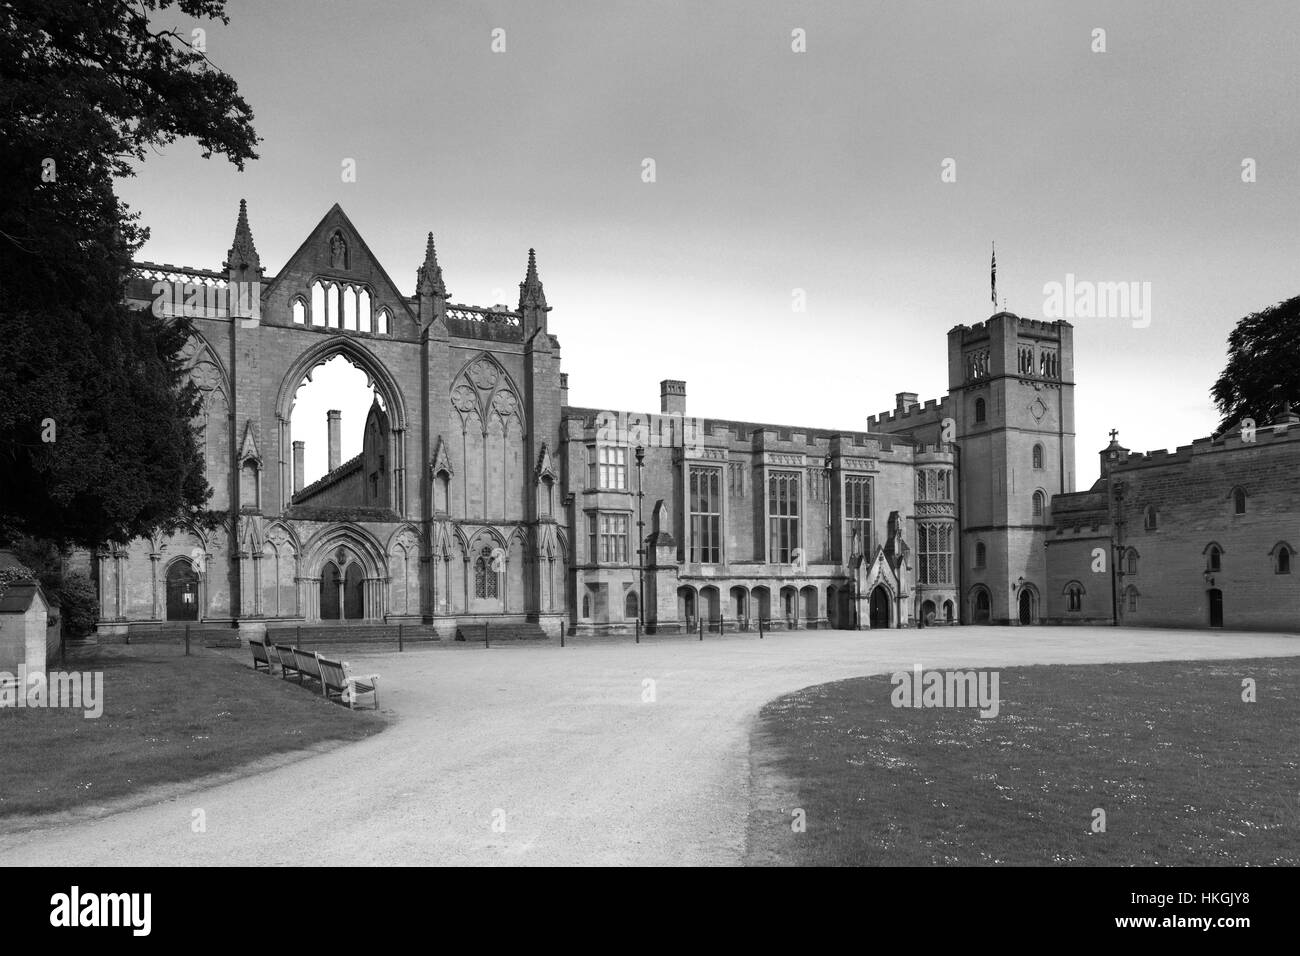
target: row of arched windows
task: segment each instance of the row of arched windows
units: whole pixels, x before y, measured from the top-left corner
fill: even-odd
[[[371,293],[366,287],[350,283],[317,279],[310,285],[310,301],[302,295],[295,296],[291,303],[292,322],[296,324],[388,335],[392,324],[391,314],[387,307],[381,307],[377,312],[373,310]]]
[[[1269,553],[1275,574],[1290,574],[1294,550],[1287,542],[1278,542]],[[1203,552],[1206,559],[1206,572],[1221,572],[1223,568],[1223,555],[1227,552],[1216,542],[1211,542]],[[1140,556],[1137,549],[1129,547],[1124,553],[1121,568],[1123,574],[1127,576],[1137,576]]]
[[[1288,542],[1278,541],[1268,554],[1275,574],[1290,574],[1295,550]],[[1216,542],[1211,542],[1205,550],[1207,573],[1214,572],[1221,572],[1224,566],[1223,557],[1227,552]]]
[[[1078,580],[1068,582],[1062,593],[1067,597],[1067,612],[1077,612],[1083,611],[1083,598],[1086,592],[1083,586]],[[1129,585],[1121,591],[1121,603],[1127,612],[1136,612],[1138,608],[1137,602],[1140,594],[1135,585]]]

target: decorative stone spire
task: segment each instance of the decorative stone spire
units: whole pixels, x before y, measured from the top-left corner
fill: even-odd
[[[426,250],[424,261],[417,271],[417,288],[420,294],[436,296],[445,299],[449,296],[443,279],[442,270],[438,263],[433,233],[429,232],[427,237]]]
[[[427,332],[432,328],[435,335],[442,336],[446,334],[446,316],[447,302],[449,294],[444,283],[441,267],[438,263],[433,234],[429,232],[427,237],[425,259],[417,271],[417,293],[420,327]]]
[[[531,310],[549,311],[542,283],[537,272],[535,250],[530,247],[526,276],[524,281],[520,283],[520,289],[519,312]]]
[[[233,243],[228,253],[225,268],[238,278],[242,276],[250,279],[261,276],[260,258],[255,247],[248,220],[246,200],[241,199],[239,213]],[[255,275],[245,275],[250,271]]]

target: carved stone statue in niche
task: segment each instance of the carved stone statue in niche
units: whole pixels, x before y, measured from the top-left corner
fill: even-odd
[[[341,234],[336,232],[331,238],[329,243],[330,259],[330,267],[333,268],[343,269],[347,268],[347,245]]]

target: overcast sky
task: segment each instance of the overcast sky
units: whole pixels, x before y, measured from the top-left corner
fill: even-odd
[[[535,246],[575,405],[657,410],[659,379],[685,378],[691,414],[857,430],[905,389],[933,399],[946,393],[946,330],[989,317],[989,241],[997,240],[999,292],[1014,313],[1044,319],[1044,284],[1066,280],[1151,283],[1150,319],[1075,317],[1079,488],[1090,484],[1110,427],[1134,450],[1173,447],[1209,433],[1218,422],[1207,393],[1224,363],[1225,338],[1237,318],[1300,292],[1299,4],[1280,2],[918,2],[335,2],[232,2],[230,27],[206,24],[209,58],[236,78],[265,143],[244,173],[181,142],[154,156],[119,191],[153,232],[142,258],[218,269],[231,239],[239,199],[246,196],[256,243],[268,273],[278,270],[332,203],[338,200],[403,291],[411,294],[427,231],[433,230],[453,302],[514,304],[530,246]],[[344,409],[355,454],[368,394]],[[340,181],[344,159],[356,159],[357,182]],[[792,52],[792,30],[806,31],[806,53]],[[1246,158],[1255,160],[1257,182],[1241,181]],[[492,52],[493,29],[505,30],[505,52]],[[941,181],[945,159],[955,160],[956,182]],[[655,160],[656,182],[643,182],[644,159]],[[195,25],[173,12],[162,21],[187,30]],[[1105,29],[1105,53],[1093,52],[1095,28]],[[795,289],[805,290],[806,312],[794,311]],[[315,448],[323,454],[323,404]]]

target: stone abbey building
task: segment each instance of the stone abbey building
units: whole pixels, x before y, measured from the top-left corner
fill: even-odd
[[[1093,491],[1075,494],[1073,329],[1067,322],[1034,322],[1006,312],[948,332],[949,394],[923,404],[908,392],[859,432],[702,418],[688,414],[684,382],[665,380],[657,413],[571,407],[543,284],[531,250],[515,309],[452,304],[430,235],[412,295],[404,295],[336,204],[276,275],[263,270],[242,203],[233,243],[219,272],[140,262],[128,295],[140,307],[184,304],[196,327],[186,361],[204,399],[197,428],[214,494],[210,506],[233,516],[222,531],[194,529],[97,553],[102,634],[123,634],[184,620],[239,627],[246,633],[302,624],[403,623],[431,628],[446,639],[484,625],[517,633],[626,633],[640,617],[650,632],[728,628],[887,628],[937,624],[1108,621],[1105,602],[1135,582],[1090,572],[1093,541],[1133,540],[1133,506],[1178,513],[1177,480],[1148,483],[1136,457],[1117,462]],[[366,373],[375,391],[358,457],[340,461],[342,421],[330,413],[327,475],[304,487],[302,444],[291,441],[290,417],[298,387],[335,355]],[[1165,595],[1142,577],[1138,616]],[[1142,540],[1143,571],[1158,559],[1160,545]],[[1123,499],[1107,490],[1119,472],[1129,475]],[[1180,581],[1167,598],[1185,604],[1189,585]],[[1227,531],[1219,539],[1227,555],[1239,548]],[[1108,508],[1123,501],[1119,522]]]

